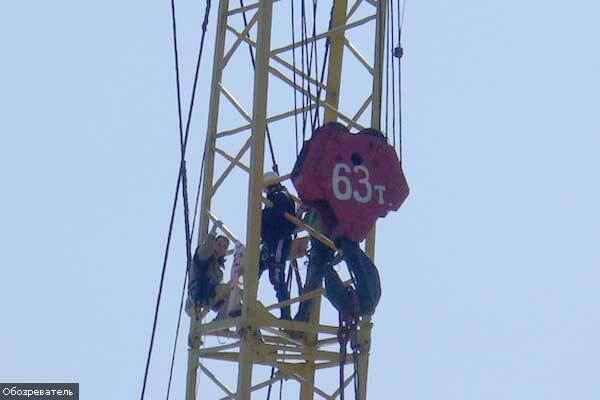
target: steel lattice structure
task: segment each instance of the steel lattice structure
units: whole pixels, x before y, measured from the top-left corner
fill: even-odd
[[[241,317],[201,323],[208,310],[191,317],[186,399],[193,400],[201,390],[196,387],[198,372],[202,372],[222,390],[224,399],[250,399],[253,392],[282,379],[293,379],[301,384],[300,399],[307,400],[317,396],[334,400],[341,392],[327,393],[315,385],[315,377],[320,371],[338,367],[341,358],[336,347],[338,326],[323,325],[318,318],[322,290],[291,299],[288,303],[296,303],[305,298],[314,297],[315,310],[309,323],[281,320],[269,313],[285,304],[281,303],[265,306],[257,299],[260,234],[265,145],[265,133],[268,124],[292,118],[303,112],[320,108],[327,121],[340,121],[351,128],[360,129],[366,126],[380,129],[382,94],[382,69],[385,41],[386,0],[335,0],[329,29],[308,38],[276,47],[272,42],[273,22],[278,16],[278,0],[263,0],[237,8],[228,0],[220,0],[215,44],[207,130],[199,240],[206,238],[210,220],[224,220],[223,229],[229,237],[234,237],[223,215],[218,215],[213,206],[213,199],[226,186],[232,171],[238,170],[247,175],[247,198],[239,196],[239,208],[247,210],[246,221],[243,304]],[[249,44],[256,52],[251,108],[245,108],[236,91],[224,78],[223,72],[233,60]],[[329,48],[326,80],[323,84],[289,62],[289,52],[309,42],[329,40]],[[358,108],[344,109],[341,98],[344,88],[342,76],[344,56],[355,58],[371,80]],[[366,399],[367,376],[372,324],[369,317],[360,321],[359,338],[360,354],[348,354],[346,362],[351,364],[357,356],[360,399]],[[277,94],[270,89],[275,79],[309,99],[309,104],[271,115],[267,107]],[[228,388],[217,375],[201,363],[201,359],[229,361],[238,372],[237,389]],[[366,27],[372,41],[372,53],[368,55],[361,53],[348,37],[348,32]],[[244,123],[231,127],[223,127],[221,112],[225,104],[234,107]],[[262,382],[252,382],[254,365],[274,366],[278,372],[272,378]],[[223,345],[201,348],[201,338],[207,334],[228,337]],[[309,91],[293,79],[294,74],[317,89],[321,87],[321,98],[317,97],[317,90]],[[232,19],[244,12],[249,15],[247,26],[237,27]],[[367,241],[366,253],[374,258],[375,237],[374,230]],[[285,330],[303,331],[305,340],[292,339]],[[219,157],[227,164],[219,172],[216,161]],[[234,135],[244,139],[235,143],[225,140]],[[349,385],[356,376],[350,375],[344,385]],[[224,335],[221,330],[229,328],[236,330]],[[243,161],[250,151],[250,163]],[[282,174],[281,181],[290,175]]]

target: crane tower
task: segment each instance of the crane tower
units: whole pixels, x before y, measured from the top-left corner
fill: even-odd
[[[243,301],[241,316],[202,322],[208,310],[191,317],[189,337],[186,400],[202,398],[202,386],[197,384],[198,374],[203,374],[221,389],[225,399],[251,399],[255,392],[283,379],[299,382],[301,400],[317,398],[336,399],[344,387],[330,394],[317,386],[316,377],[323,371],[339,367],[340,361],[357,365],[356,371],[347,378],[342,386],[348,386],[356,379],[359,399],[366,400],[367,378],[372,325],[370,317],[360,319],[358,334],[359,353],[349,354],[343,361],[338,350],[337,326],[322,324],[319,311],[321,290],[314,296],[312,317],[308,323],[278,319],[269,312],[283,305],[279,303],[267,306],[258,300],[258,275],[263,180],[268,126],[319,110],[324,122],[337,121],[352,129],[381,128],[382,102],[382,75],[385,47],[386,0],[341,0],[327,1],[329,25],[315,34],[296,37],[285,44],[274,27],[284,19],[281,6],[290,3],[283,0],[263,0],[241,5],[233,0],[219,0],[209,105],[202,189],[199,240],[206,238],[211,221],[223,221],[222,229],[229,237],[234,237],[227,215],[219,214],[214,200],[227,186],[234,171],[244,176],[245,186],[236,188],[242,194],[227,201],[246,211],[245,236],[238,239],[245,244]],[[315,43],[327,43],[326,64],[322,64],[323,80],[317,79],[289,58],[300,48]],[[254,67],[249,66],[251,90],[235,92],[239,86],[234,77],[229,81],[224,73],[242,52],[246,52],[251,49]],[[228,387],[218,375],[203,364],[203,360],[219,360],[231,364],[230,372],[237,371],[237,388]],[[358,78],[365,89],[361,94],[358,84],[344,78],[344,65],[351,57],[365,75]],[[350,33],[360,29],[362,41],[370,41],[369,54],[360,51],[350,38]],[[259,383],[253,373],[258,366],[274,367],[275,374]],[[225,106],[232,107],[243,122],[225,121],[222,111]],[[374,228],[366,242],[366,254],[373,259],[375,251],[375,232]],[[211,335],[223,337],[224,342],[218,346],[203,346],[203,338]],[[290,93],[298,93],[305,101],[286,110],[280,108],[289,103]],[[291,337],[289,331],[304,332],[303,339]],[[280,171],[280,181],[285,182],[291,171]],[[352,96],[355,102],[345,102],[343,96]],[[293,297],[288,303],[297,304],[299,297]],[[287,148],[277,150],[293,152],[291,143]],[[277,90],[282,84],[289,91]],[[243,97],[251,99],[244,104]]]

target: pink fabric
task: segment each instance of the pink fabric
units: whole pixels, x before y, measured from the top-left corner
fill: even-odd
[[[334,237],[344,236],[356,242],[365,239],[377,219],[386,215],[389,211],[398,210],[408,195],[409,189],[395,150],[378,131],[367,129],[352,135],[343,125],[336,123],[328,123],[316,131],[310,141],[306,142],[299,162],[303,163],[295,168],[292,180],[302,200],[308,204],[320,204],[316,208],[325,224],[331,231]],[[327,201],[329,208],[323,206],[321,201]]]
[[[243,286],[243,267],[245,248],[240,242],[235,242],[234,256],[231,271],[230,284],[231,282],[229,301],[227,309],[227,313],[241,309],[241,301]]]

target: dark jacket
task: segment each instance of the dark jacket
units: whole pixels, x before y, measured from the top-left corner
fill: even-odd
[[[295,225],[286,219],[284,215],[286,212],[295,216],[295,205],[285,187],[281,185],[267,193],[267,198],[273,203],[273,207],[265,207],[262,212],[262,216],[261,235],[263,240],[268,243],[272,243],[290,237],[295,229]]]
[[[193,263],[188,290],[193,299],[201,304],[207,304],[208,300],[214,297],[216,286],[223,281],[224,258],[217,259],[211,252],[214,247],[215,235],[211,234],[207,239],[196,251],[193,258]]]

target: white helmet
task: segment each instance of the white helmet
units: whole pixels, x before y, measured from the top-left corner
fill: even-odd
[[[263,184],[266,188],[267,187],[274,185],[278,183],[277,180],[279,179],[279,175],[275,172],[270,171],[263,174]]]

